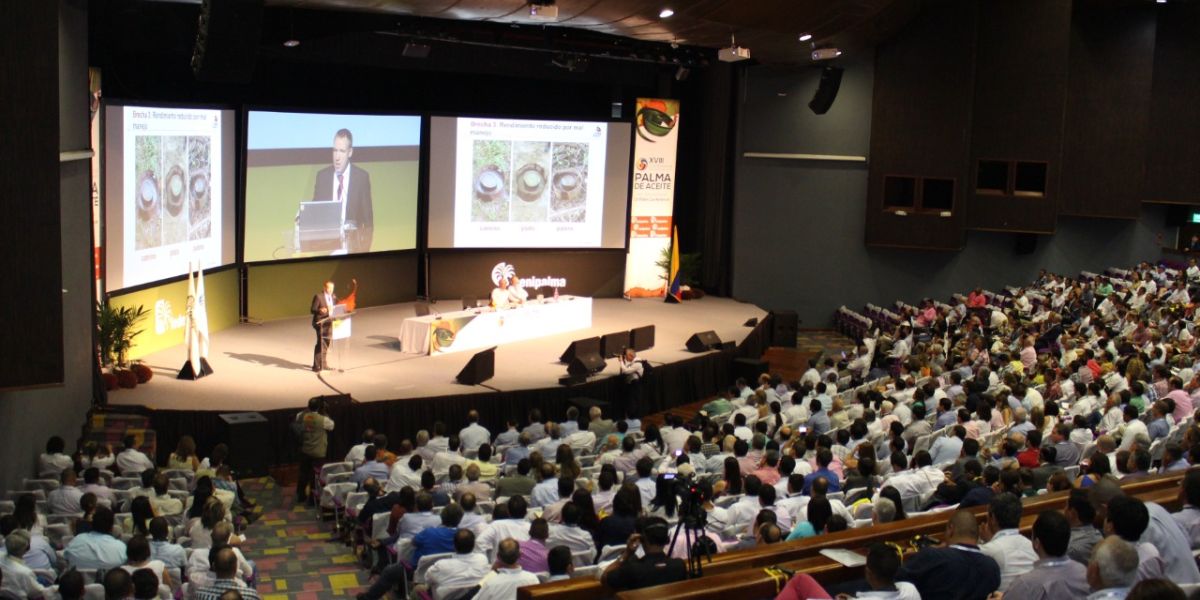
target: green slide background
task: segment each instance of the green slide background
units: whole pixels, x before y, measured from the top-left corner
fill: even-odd
[[[285,233],[290,237],[299,201],[311,199],[316,175],[328,163],[311,165],[252,167],[247,170],[244,257],[247,262],[264,261],[294,257],[274,254],[285,242]],[[416,244],[418,161],[353,162],[370,174],[374,216],[374,232],[371,251],[414,249]]]

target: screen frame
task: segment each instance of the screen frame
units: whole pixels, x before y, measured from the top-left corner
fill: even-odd
[[[169,109],[187,109],[232,111],[234,118],[233,162],[234,178],[233,210],[234,216],[234,248],[233,261],[204,270],[209,273],[222,271],[242,265],[240,238],[242,234],[240,219],[241,203],[241,174],[237,168],[244,160],[239,142],[243,136],[241,117],[242,105],[231,103],[178,102],[141,100],[124,97],[102,97],[98,110],[100,149],[98,181],[99,207],[98,211],[100,244],[98,296],[105,299],[185,280],[187,273],[110,290],[108,274],[108,234],[107,221],[108,217],[107,170],[107,112],[109,108],[122,108],[128,106]]]
[[[633,179],[632,170],[635,159],[634,153],[636,146],[636,123],[629,119],[608,117],[603,119],[590,116],[555,115],[551,116],[544,115],[532,116],[527,114],[440,112],[430,112],[425,114],[431,125],[423,132],[426,138],[426,152],[432,141],[430,134],[432,119],[440,117],[449,118],[514,119],[536,121],[574,121],[613,124],[628,124],[631,128],[626,169],[628,173],[625,194],[624,245],[620,247],[480,247],[461,248],[433,247],[428,246],[429,228],[429,200],[428,185],[421,200],[425,205],[425,219],[424,223],[425,251],[435,253],[501,252],[507,251],[522,252],[614,252],[629,253],[630,238]],[[427,165],[425,176],[426,182],[430,177],[431,165]]]
[[[326,107],[305,107],[255,104],[242,104],[239,122],[238,149],[241,153],[239,165],[240,169],[237,194],[239,198],[237,210],[238,230],[237,251],[238,263],[248,268],[256,266],[352,259],[358,257],[381,256],[399,256],[423,251],[424,245],[422,221],[425,187],[427,178],[428,114],[421,113],[351,108],[341,109]],[[417,206],[416,223],[416,240],[413,248],[407,248],[338,255],[328,255],[247,261],[244,254],[245,234],[246,190],[248,170],[249,119],[252,112],[266,112],[329,115],[339,114],[350,115],[396,117],[414,117],[419,120]]]

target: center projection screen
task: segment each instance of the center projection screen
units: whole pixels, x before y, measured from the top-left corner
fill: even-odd
[[[421,119],[416,116],[279,112],[254,110],[247,114],[244,261],[253,262],[416,249],[417,197],[420,166]]]
[[[429,248],[545,248],[568,249],[590,248],[625,249],[632,131],[629,123],[597,121],[563,121],[508,119],[477,117],[432,117],[430,127],[429,219],[428,240]]]

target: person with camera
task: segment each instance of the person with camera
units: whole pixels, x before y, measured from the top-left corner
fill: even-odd
[[[315,469],[327,456],[328,432],[334,430],[334,421],[327,416],[325,402],[318,396],[309,400],[307,409],[298,413],[292,426],[299,439],[300,447],[300,469],[296,492],[296,503],[307,502],[310,506],[314,504],[313,494],[309,492],[309,487],[315,484]]]
[[[637,589],[670,583],[687,579],[687,569],[683,560],[676,558],[669,558],[663,550],[670,542],[670,531],[666,520],[658,517],[648,517],[640,519],[635,533],[629,537],[624,552],[601,574],[601,582],[611,588],[617,590]],[[639,558],[635,555],[640,544],[643,551],[643,557]]]

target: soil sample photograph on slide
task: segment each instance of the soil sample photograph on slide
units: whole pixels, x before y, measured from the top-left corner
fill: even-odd
[[[547,222],[549,207],[549,193],[550,185],[549,178],[551,158],[549,142],[515,142],[513,150],[513,195],[511,207],[511,222]]]
[[[161,150],[162,138],[158,136],[135,136],[135,169],[137,184],[133,191],[136,209],[135,230],[135,248],[141,250],[162,246],[162,191],[160,183],[162,170],[162,154]]]
[[[479,140],[474,142],[473,155],[473,190],[471,214],[471,220],[478,222],[505,222],[509,220],[510,188],[513,142],[492,140]]]
[[[210,138],[206,136],[187,137],[188,175],[188,240],[208,239],[211,235],[211,227],[210,158]]]
[[[186,241],[188,224],[187,203],[188,179],[186,169],[186,136],[163,136],[162,144],[163,167],[165,174],[162,184],[162,245],[170,245]]]
[[[551,199],[549,220],[556,222],[584,222],[586,218],[588,145],[579,143],[554,143],[553,148],[553,167],[551,175]]]

